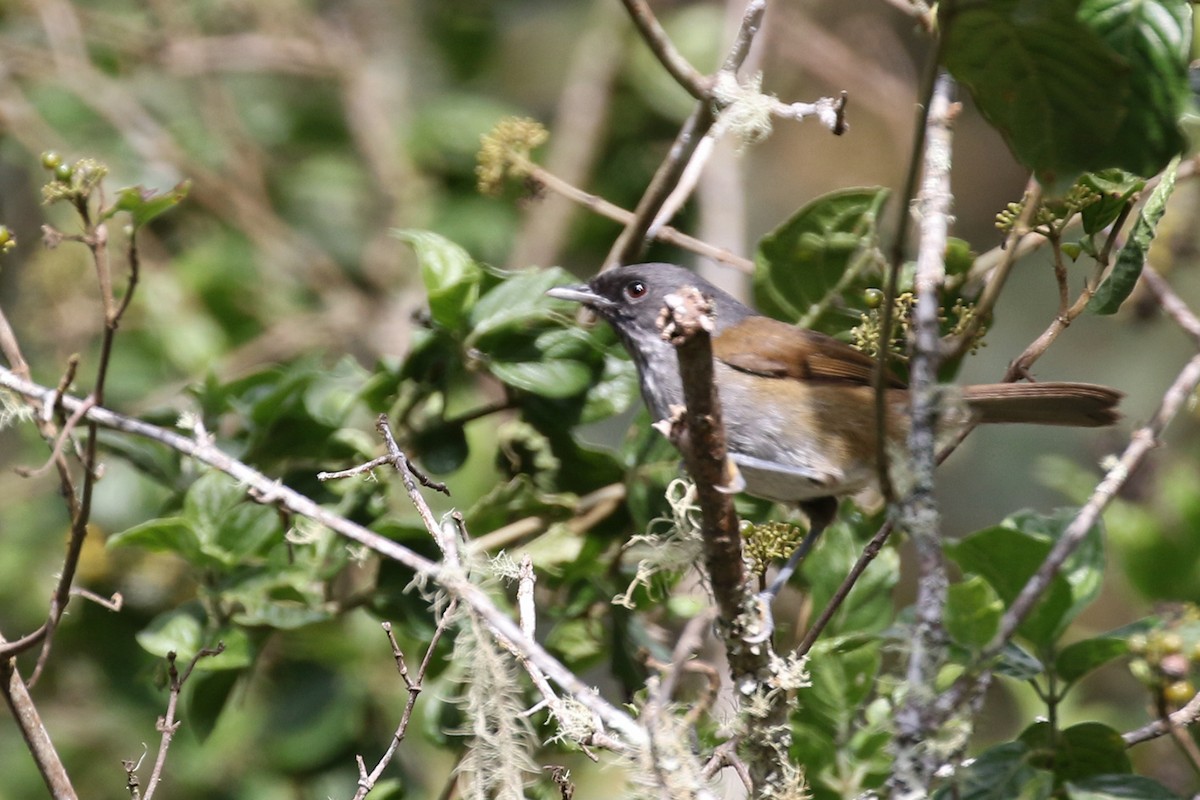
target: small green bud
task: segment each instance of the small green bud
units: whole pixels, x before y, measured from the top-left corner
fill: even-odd
[[[54,167],[54,174],[56,179],[61,182],[66,183],[70,182],[73,173],[73,169],[72,165],[61,163]]]
[[[40,156],[42,165],[45,169],[53,171],[57,169],[62,163],[62,159],[59,153],[52,151],[45,151]]]
[[[863,295],[863,301],[866,307],[870,309],[877,309],[882,306],[884,299],[884,292],[877,288],[869,288],[864,290]]]

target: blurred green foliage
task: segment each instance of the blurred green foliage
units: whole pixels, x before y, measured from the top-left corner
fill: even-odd
[[[539,571],[539,635],[556,655],[618,702],[640,700],[648,671],[643,653],[669,660],[672,636],[697,607],[678,571],[659,572],[625,593],[647,548],[625,543],[682,513],[665,496],[678,459],[641,413],[624,433],[638,396],[634,370],[606,326],[580,327],[573,307],[544,297],[545,290],[590,270],[600,262],[617,226],[596,216],[578,216],[541,270],[507,260],[523,236],[530,186],[507,186],[499,200],[475,192],[479,138],[509,113],[552,119],[584,23],[624,42],[625,31],[591,3],[471,3],[61,4],[50,10],[0,8],[0,47],[10,77],[0,104],[0,221],[6,225],[0,295],[37,380],[54,386],[72,352],[83,355],[74,391],[92,386],[102,317],[84,248],[69,240],[50,250],[37,245],[43,221],[71,236],[81,228],[69,205],[94,188],[106,192],[118,297],[127,287],[127,224],[137,229],[141,275],[113,359],[106,403],[167,427],[178,424],[328,507],[432,558],[437,550],[393,475],[322,482],[315,475],[375,457],[374,416],[387,411],[406,453],[450,485],[451,499],[429,498],[439,513],[457,509],[469,534],[534,559]],[[75,598],[34,696],[75,781],[91,797],[127,797],[120,761],[153,749],[166,698],[164,657],[224,645],[189,679],[163,788],[174,798],[350,797],[359,753],[370,765],[389,740],[407,695],[378,622],[389,619],[412,665],[435,632],[429,601],[404,568],[349,547],[326,530],[254,502],[236,482],[144,440],[104,432],[105,472],[77,584],[126,599],[119,614]],[[962,797],[1170,797],[1138,770],[1189,787],[1186,776],[1127,758],[1116,731],[1144,720],[1140,704],[1169,711],[1192,680],[1200,628],[1190,604],[1149,611],[1149,603],[1198,604],[1196,464],[1186,455],[1170,462],[1140,503],[1118,501],[1104,536],[1095,528],[999,661],[1007,698],[1036,696],[965,772]],[[1183,144],[1174,121],[1185,96],[1169,48],[1186,40],[1178,1],[1161,20],[1121,10],[1124,27],[1096,32],[1096,13],[1063,22],[1067,3],[1050,3],[1023,33],[1011,3],[953,17],[946,58],[1025,164],[1051,178],[1101,166],[1153,172]],[[799,690],[792,751],[820,799],[859,795],[886,779],[908,622],[900,549],[887,547],[866,571],[811,653],[811,688]],[[878,307],[880,216],[889,190],[878,187],[791,198],[756,247],[755,296],[763,309],[840,334]],[[1004,610],[1059,536],[1070,513],[1025,511],[946,546],[963,575],[950,588],[948,685],[989,641]],[[599,107],[608,108],[587,189],[632,208],[692,103],[638,44],[618,49]],[[22,479],[8,469],[0,477],[0,632],[16,636],[41,622],[68,524],[53,478]],[[444,639],[436,649],[414,724],[378,796],[439,797],[465,744],[457,697],[467,676]],[[802,586],[811,609],[824,609],[880,520],[848,508],[803,568]],[[1143,182],[1127,172],[1085,176],[1091,200],[1047,224],[1083,218],[1076,254],[1099,254],[1092,237],[1117,218]],[[669,31],[703,70],[716,59],[722,10],[700,3],[666,15]],[[41,783],[14,727],[0,725],[0,797],[40,797]],[[1116,663],[1146,686],[1125,708],[1094,712],[1077,701],[1091,677]],[[47,450],[27,424],[0,429],[0,466],[39,465]],[[972,302],[971,244],[953,241],[948,254],[952,301]],[[1116,563],[1132,588],[1101,621],[1091,618]],[[1060,463],[1046,477],[1079,503],[1095,481]],[[1014,40],[1043,60],[1028,75],[995,67]],[[1119,279],[1131,288],[1151,239],[1139,228]],[[1015,110],[993,104],[1015,86],[1054,89]],[[554,742],[537,755],[546,762],[584,766],[573,747]],[[1119,160],[1078,161],[1097,132]],[[618,778],[579,770],[599,796],[616,796]],[[781,514],[747,499],[739,510],[758,519]],[[64,203],[36,207],[42,179]],[[1133,61],[1077,46],[1105,40]],[[1092,70],[1086,93],[1074,92],[1080,67]],[[539,732],[552,729],[543,710],[530,717]],[[110,174],[75,168],[93,156]],[[558,796],[544,777],[531,796]],[[1151,92],[1146,70],[1170,79]],[[1173,24],[1156,46],[1146,33]],[[679,256],[656,244],[647,258]],[[719,741],[710,723],[700,741]]]

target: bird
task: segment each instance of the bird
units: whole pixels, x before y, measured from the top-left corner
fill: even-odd
[[[830,336],[765,316],[683,267],[662,262],[622,266],[603,272],[585,284],[549,289],[548,296],[585,305],[612,327],[637,368],[642,397],[654,420],[667,419],[684,400],[676,348],[663,336],[659,319],[667,295],[691,285],[712,303],[714,375],[726,430],[728,456],[746,493],[799,508],[809,520],[809,532],[765,593],[774,598],[825,529],[836,519],[839,499],[871,487],[879,477],[874,378],[878,365],[876,358]],[[962,425],[969,423],[1024,423],[1086,427],[1113,425],[1119,418],[1120,391],[1106,386],[1074,382],[1021,382],[961,386],[959,403],[947,415]],[[909,431],[908,394],[905,382],[889,371],[884,377],[886,429],[889,446],[902,445]]]

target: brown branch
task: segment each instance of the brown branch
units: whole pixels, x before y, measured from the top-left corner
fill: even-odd
[[[773,650],[759,639],[763,622],[742,555],[742,544],[731,492],[724,490],[730,478],[720,403],[713,376],[711,304],[695,287],[684,287],[667,297],[662,319],[664,336],[676,346],[685,405],[681,418],[672,419],[671,436],[682,453],[687,470],[695,482],[702,517],[702,534],[705,562],[719,614],[719,630],[724,643],[732,680],[735,686],[752,685],[764,697],[764,704],[745,722],[750,730],[743,743],[755,797],[767,797],[783,776],[790,733],[786,723],[789,711],[786,692],[770,690]]]
[[[0,689],[33,759],[52,797],[64,800],[75,800],[77,796],[70,779],[29,692],[28,686],[21,676],[14,658],[8,657],[0,661]],[[0,643],[5,640],[0,635]]]
[[[645,0],[621,0],[643,39],[663,66],[676,82],[697,100],[708,102],[712,80],[699,72],[675,47]]]
[[[1142,727],[1126,733],[1121,736],[1128,747],[1170,734],[1174,731],[1193,725],[1200,717],[1200,692],[1185,705],[1164,718],[1158,719]]]
[[[529,161],[523,161],[520,166],[533,179],[547,188],[600,215],[627,226],[636,223],[636,214],[593,194],[583,191],[561,179],[547,170]],[[751,275],[755,269],[753,261],[733,253],[727,249],[715,246],[682,232],[675,228],[663,225],[655,230],[653,238],[695,253],[717,262],[726,264]]]

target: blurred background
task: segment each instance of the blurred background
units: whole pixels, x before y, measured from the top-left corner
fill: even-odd
[[[331,363],[347,353],[365,365],[404,354],[423,296],[413,256],[388,229],[427,228],[458,242],[480,261],[507,268],[559,265],[583,277],[597,270],[619,228],[554,196],[483,197],[476,191],[475,156],[481,136],[506,114],[534,117],[551,130],[540,160],[560,177],[631,209],[694,102],[673,84],[632,30],[617,0],[346,0],[152,0],[148,2],[19,0],[0,4],[0,221],[18,237],[18,249],[0,260],[0,297],[38,381],[54,386],[72,352],[93,364],[101,313],[83,248],[41,246],[42,223],[78,230],[66,207],[41,205],[42,151],[105,162],[110,189],[137,184],[160,190],[190,179],[190,198],[142,234],[142,285],[119,336],[107,404],[132,415],[187,407],[182,390],[209,374],[226,379],[301,357]],[[770,139],[752,147],[724,141],[677,225],[706,240],[751,256],[755,241],[816,195],[846,186],[900,186],[910,157],[917,76],[929,44],[912,19],[882,0],[773,0],[746,69],[762,72],[764,89],[791,103],[848,91],[849,132],[837,138],[815,123],[778,123]],[[101,538],[155,514],[163,496],[131,469],[114,461],[99,488],[94,538],[79,579],[93,590],[125,592],[130,610],[117,616],[85,604],[73,605],[46,678],[34,694],[79,786],[91,797],[125,797],[120,758],[138,758],[164,702],[153,681],[157,662],[131,639],[149,617],[188,589],[171,563],[104,552]],[[1194,348],[1184,335],[1135,297],[1118,318],[1082,318],[1035,368],[1038,378],[1108,383],[1128,393],[1125,422],[1114,431],[981,430],[944,467],[940,489],[947,535],[962,535],[1026,506],[1045,510],[1078,501],[1105,455],[1119,451]],[[389,701],[291,728],[276,701],[298,697],[284,681],[251,696],[207,743],[183,734],[169,763],[175,797],[269,798],[343,796],[354,778],[351,753],[384,740],[403,699],[389,665],[376,657],[368,668],[340,633],[308,632],[306,643],[328,669],[322,678]],[[1084,620],[1093,633],[1128,623],[1165,601],[1200,600],[1200,488],[1195,412],[1173,425],[1149,467],[1109,517],[1115,561],[1127,555],[1143,571],[1111,570],[1111,584]],[[55,480],[19,478],[11,467],[41,464],[46,451],[28,430],[0,430],[0,628],[7,636],[33,628],[43,616],[68,527]],[[1027,175],[968,104],[955,134],[955,230],[979,253],[1000,245],[994,214],[1021,195]],[[983,350],[962,369],[963,381],[991,381],[1053,319],[1058,297],[1046,255],[1034,255],[1017,266]],[[653,2],[679,48],[706,73],[722,58],[745,4],[736,2]],[[1153,259],[1193,307],[1200,306],[1196,258],[1197,187],[1181,183]],[[1120,666],[1100,673],[1074,700],[1121,730],[1144,720],[1145,694]],[[36,797],[43,791],[16,729],[0,719],[0,798]],[[736,290],[742,276],[658,245],[647,258],[692,264]],[[435,760],[409,772],[431,776],[405,796],[437,796],[449,766]],[[996,732],[1010,735],[1024,698],[997,692]],[[1190,780],[1166,758],[1160,778],[1179,787]],[[486,477],[455,477],[466,498]],[[1146,552],[1147,537],[1164,539],[1174,550]],[[1171,562],[1168,586],[1154,576],[1164,557]],[[374,643],[378,631],[365,618],[356,623]],[[1154,760],[1158,743],[1134,754]]]

